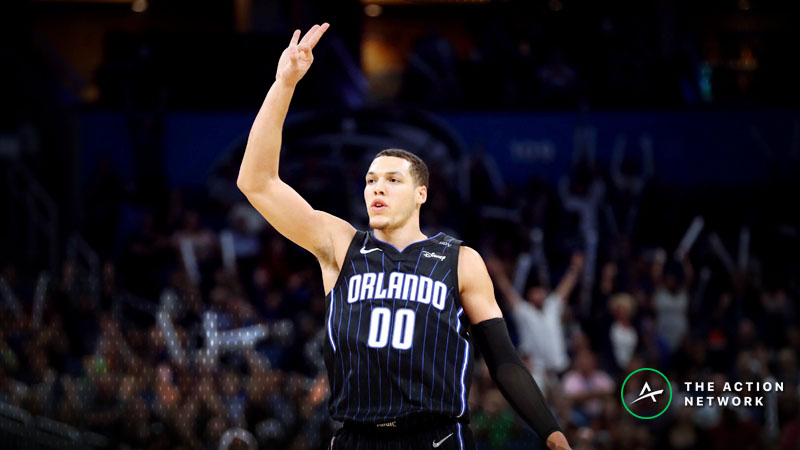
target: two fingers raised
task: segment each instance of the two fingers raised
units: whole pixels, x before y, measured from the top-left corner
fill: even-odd
[[[314,49],[314,47],[325,32],[329,27],[329,23],[324,23],[321,25],[314,25],[303,37],[300,41],[301,30],[295,30],[290,43],[290,48],[300,44],[301,50],[305,50],[304,46],[307,46],[308,50]]]

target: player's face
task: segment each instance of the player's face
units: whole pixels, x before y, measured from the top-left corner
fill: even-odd
[[[370,227],[374,229],[390,229],[402,227],[414,214],[426,199],[427,191],[426,187],[417,185],[410,171],[411,167],[410,161],[402,158],[386,156],[374,159],[367,173],[364,193],[364,197],[370,221]]]

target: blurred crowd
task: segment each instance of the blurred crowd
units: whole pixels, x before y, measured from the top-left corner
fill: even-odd
[[[779,255],[740,238],[738,258],[731,257],[732,240],[723,241],[715,232],[682,203],[659,203],[660,196],[676,195],[666,187],[653,185],[649,138],[619,142],[609,168],[594,159],[591,130],[578,129],[573,168],[556,187],[538,179],[525,186],[505,185],[492,168],[491,156],[477,152],[464,158],[465,190],[433,175],[429,201],[423,208],[423,232],[444,229],[481,251],[493,278],[498,298],[520,353],[545,394],[574,449],[759,449],[796,450],[800,444],[800,373],[797,359],[800,346],[796,280],[769,261]],[[217,181],[204,192],[173,191],[158,204],[143,204],[130,196],[112,169],[105,167],[86,188],[109,194],[90,196],[84,230],[101,263],[97,267],[67,256],[59,273],[35,280],[8,261],[2,268],[0,322],[0,402],[109,438],[113,448],[168,449],[266,448],[315,449],[325,446],[337,425],[327,416],[327,385],[321,354],[325,305],[318,267],[312,256],[277,234],[234,190],[236,180]],[[621,407],[618,393],[625,375],[640,367],[660,368],[679,391],[683,381],[783,381],[784,391],[768,398],[764,407],[685,409],[677,396],[671,409],[656,420],[636,420]],[[479,363],[470,397],[473,430],[481,449],[529,448],[534,434],[517,418]],[[308,197],[329,185],[311,175],[291,181]],[[341,181],[341,193],[360,193],[359,178]],[[119,225],[135,219],[134,228]],[[353,223],[363,229],[363,217]]]

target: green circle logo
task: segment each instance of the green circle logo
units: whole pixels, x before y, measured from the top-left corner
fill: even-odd
[[[620,393],[622,403],[626,410],[632,415],[640,419],[653,419],[659,417],[670,407],[673,394],[671,384],[665,375],[661,372],[655,369],[649,368],[640,368],[629,374],[624,381],[621,388]],[[665,381],[669,389],[669,399],[666,406],[658,413],[652,416],[642,416],[635,413],[629,408],[625,401],[624,394],[625,385],[632,376],[636,373],[646,371],[654,372],[661,376]],[[653,391],[649,389],[649,385],[645,382],[645,386],[643,387],[639,397],[631,403],[634,403],[645,398],[650,398],[655,401],[655,395],[663,393],[663,390],[657,391]]]

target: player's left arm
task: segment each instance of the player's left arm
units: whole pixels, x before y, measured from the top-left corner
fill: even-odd
[[[547,447],[553,450],[570,450],[570,446],[547,405],[537,384],[513,347],[501,312],[494,295],[494,289],[486,267],[482,258],[474,249],[465,246],[460,249],[458,265],[459,288],[462,305],[472,325],[471,329],[476,344],[483,355],[492,378],[506,399],[525,422],[534,429],[541,438],[546,439]]]

